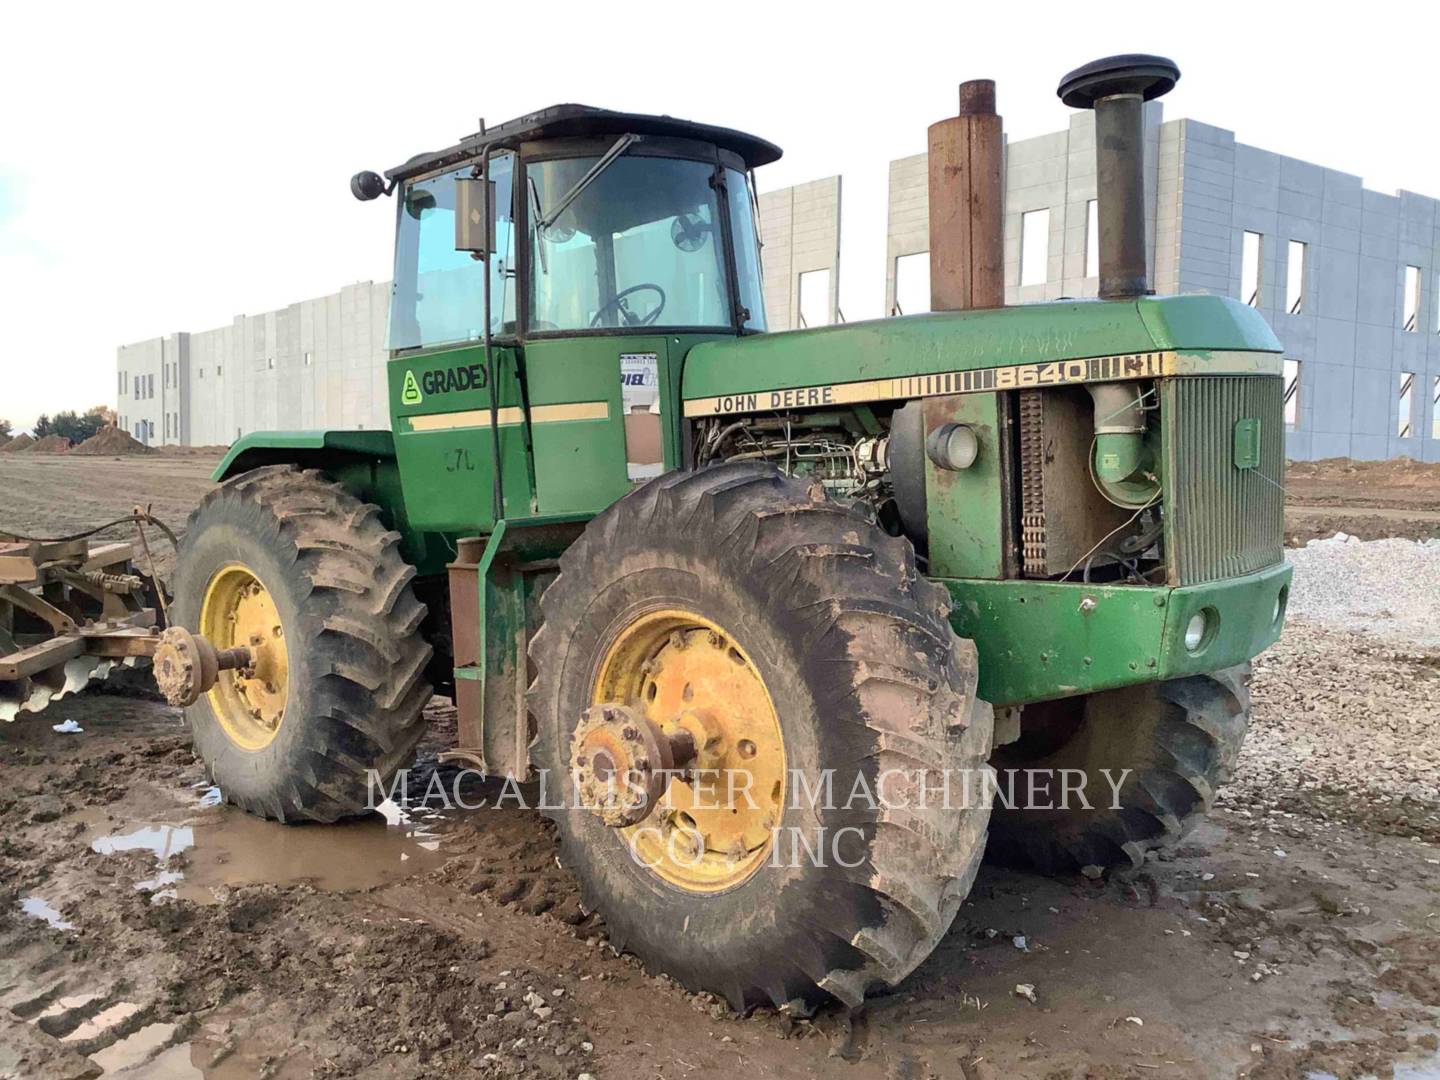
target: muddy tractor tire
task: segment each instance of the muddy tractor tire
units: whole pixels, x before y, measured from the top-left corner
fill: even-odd
[[[1216,791],[1231,778],[1249,723],[1249,664],[1215,672],[1028,706],[1022,718],[1022,735],[1018,742],[997,748],[993,761],[1002,798],[1013,794],[1013,809],[997,801],[991,823],[989,858],[998,864],[1045,873],[1063,873],[1087,866],[1130,867],[1142,864],[1148,851],[1177,844],[1211,808]],[[1032,778],[1041,808],[1024,808]]]
[[[612,943],[693,989],[721,993],[738,1012],[759,1004],[809,1006],[834,998],[854,1008],[870,990],[897,984],[936,947],[970,888],[985,844],[989,800],[960,798],[960,773],[979,789],[992,731],[992,710],[976,698],[976,649],[949,628],[946,592],[917,573],[912,546],[812,488],[756,462],[661,476],[600,514],[561,559],[561,573],[540,599],[544,622],[531,647],[537,763],[543,768],[564,865],[577,874],[586,906],[604,916]],[[582,769],[597,768],[592,744],[615,714],[623,718],[608,755],[645,730],[679,732],[684,750],[708,755],[718,773],[752,779],[759,798],[677,812],[688,789],[673,785],[640,824],[608,824],[580,798]],[[946,771],[955,784],[950,808],[938,791]]]
[[[250,671],[221,671],[217,685],[186,710],[195,748],[226,800],[253,814],[285,822],[330,821],[366,813],[383,795],[376,790],[410,761],[423,729],[422,711],[432,692],[425,675],[432,649],[418,632],[426,610],[411,590],[415,571],[399,555],[399,535],[384,526],[377,507],[363,503],[317,471],[279,465],[256,469],[229,480],[210,492],[191,516],[179,553],[172,618],[177,624],[207,636],[218,649],[250,644],[259,659]]]

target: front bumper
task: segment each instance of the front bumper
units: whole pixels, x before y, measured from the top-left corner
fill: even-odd
[[[951,623],[958,635],[974,640],[979,654],[979,695],[996,706],[1018,704],[1213,671],[1249,660],[1276,641],[1281,632],[1292,573],[1290,564],[1283,562],[1246,576],[1180,588],[1101,585],[1013,580],[939,579],[952,595]],[[1210,626],[1198,649],[1188,650],[1183,637],[1192,617],[1205,610]]]

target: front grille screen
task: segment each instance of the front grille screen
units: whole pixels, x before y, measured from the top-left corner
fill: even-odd
[[[1172,581],[1181,586],[1250,574],[1282,561],[1283,555],[1283,476],[1284,468],[1283,379],[1272,376],[1215,376],[1164,380],[1161,386],[1166,418],[1166,471],[1165,494],[1167,549]],[[1246,420],[1258,421],[1258,462],[1252,467],[1239,467],[1255,459],[1252,444],[1257,434]],[[1240,451],[1237,456],[1237,426],[1240,434]]]

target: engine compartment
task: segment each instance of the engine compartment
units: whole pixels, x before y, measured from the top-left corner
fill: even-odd
[[[697,419],[689,432],[693,467],[725,461],[764,460],[791,476],[820,483],[832,498],[863,506],[889,533],[910,539],[928,572],[932,532],[953,529],[957,510],[1000,519],[968,523],[1002,538],[1004,570],[993,576],[1116,584],[1157,585],[1165,581],[1165,523],[1161,479],[1160,404],[1156,381],[1107,385],[1099,395],[1081,385],[994,393],[996,423],[967,436],[974,447],[969,463],[983,457],[998,490],[987,500],[950,499],[942,511],[930,505],[936,491],[952,496],[955,483],[980,483],[941,441],[968,424],[944,423],[949,398]]]

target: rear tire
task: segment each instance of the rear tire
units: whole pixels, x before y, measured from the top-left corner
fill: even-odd
[[[999,864],[1046,873],[1070,872],[1085,866],[1140,866],[1149,850],[1173,846],[1211,809],[1216,790],[1230,779],[1249,724],[1249,664],[1217,672],[1108,691],[1026,707],[1020,741],[999,748],[992,760],[1002,794],[1014,793],[1014,809],[995,803],[988,857]],[[1033,773],[1039,802],[1059,803],[1061,770],[1083,770],[1085,807],[1071,790],[1068,809],[1025,809],[1023,805]],[[1119,784],[1118,798],[1104,771]]]
[[[280,718],[268,738],[237,741],[235,722],[222,723],[222,696],[234,673],[221,672],[221,684],[186,710],[196,751],[227,800],[253,814],[282,821],[330,821],[367,812],[384,794],[371,783],[387,784],[399,768],[409,763],[424,728],[422,712],[432,690],[424,675],[432,650],[418,632],[426,611],[410,588],[415,572],[399,554],[400,536],[383,525],[378,507],[363,503],[318,472],[280,464],[243,473],[208,493],[191,517],[179,552],[172,617],[177,624],[200,631],[206,591],[239,565],[266,589],[283,633],[289,669]]]
[[[918,574],[910,544],[767,465],[735,464],[659,477],[600,514],[561,559],[561,574],[540,599],[544,621],[530,648],[537,675],[530,697],[539,728],[535,759],[570,807],[575,796],[567,765],[573,733],[594,696],[597,674],[626,629],[659,611],[682,609],[726,631],[762,681],[781,731],[787,785],[771,853],[743,879],[714,892],[686,888],[636,862],[621,832],[584,809],[555,809],[563,862],[577,874],[586,906],[603,913],[613,942],[689,987],[722,993],[739,1012],[760,1003],[813,1005],[831,997],[857,1007],[869,990],[898,983],[936,947],[970,888],[984,847],[989,805],[977,797],[967,807],[944,807],[935,792],[922,805],[913,788],[892,787],[885,799],[844,806],[858,782],[875,792],[877,779],[891,769],[936,782],[941,770],[984,772],[991,734],[991,708],[976,698],[976,650],[948,626],[946,592]],[[828,773],[834,799],[793,798],[788,785],[801,776],[814,792]],[[822,836],[827,858],[794,858],[793,838]]]

